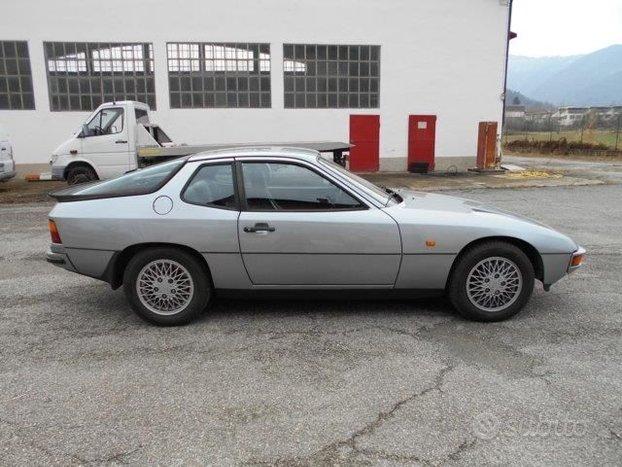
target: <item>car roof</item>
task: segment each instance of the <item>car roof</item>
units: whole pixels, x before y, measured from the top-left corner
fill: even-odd
[[[311,162],[316,160],[320,153],[314,150],[303,148],[271,146],[241,146],[235,147],[211,150],[198,153],[191,156],[187,162],[199,161],[219,158],[232,157],[291,157],[300,159]]]

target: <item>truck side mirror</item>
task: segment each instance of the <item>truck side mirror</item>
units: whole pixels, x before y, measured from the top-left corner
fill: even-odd
[[[87,124],[83,124],[82,127],[80,134],[77,136],[80,138],[84,138],[91,135]]]

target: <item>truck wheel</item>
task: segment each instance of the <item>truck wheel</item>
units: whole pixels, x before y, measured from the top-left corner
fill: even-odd
[[[466,252],[458,261],[451,275],[448,287],[448,297],[460,315],[468,319],[479,321],[501,321],[517,314],[525,305],[532,294],[534,283],[534,269],[529,259],[518,247],[504,242],[494,241],[478,245]]]
[[[90,182],[98,179],[97,175],[91,167],[82,165],[78,166],[72,167],[68,170],[68,172],[66,177],[68,185],[73,185]]]
[[[133,309],[140,317],[155,324],[167,326],[186,324],[200,314],[207,306],[213,294],[210,280],[199,261],[184,251],[173,248],[160,247],[141,251],[130,260],[124,272],[124,288],[125,294]]]

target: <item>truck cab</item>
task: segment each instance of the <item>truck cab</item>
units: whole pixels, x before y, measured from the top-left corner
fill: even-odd
[[[156,125],[150,123],[149,116],[150,109],[148,105],[134,101],[120,101],[101,104],[86,120],[70,139],[61,144],[53,153],[50,162],[53,179],[67,180],[69,184],[81,183],[99,179],[111,178],[138,168],[137,147],[161,147],[162,143],[170,142],[168,136]]]

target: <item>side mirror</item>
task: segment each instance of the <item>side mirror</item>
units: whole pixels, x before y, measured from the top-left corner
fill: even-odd
[[[77,136],[80,138],[84,138],[88,136],[90,132],[88,127],[87,124],[83,124],[82,127],[80,134]]]

